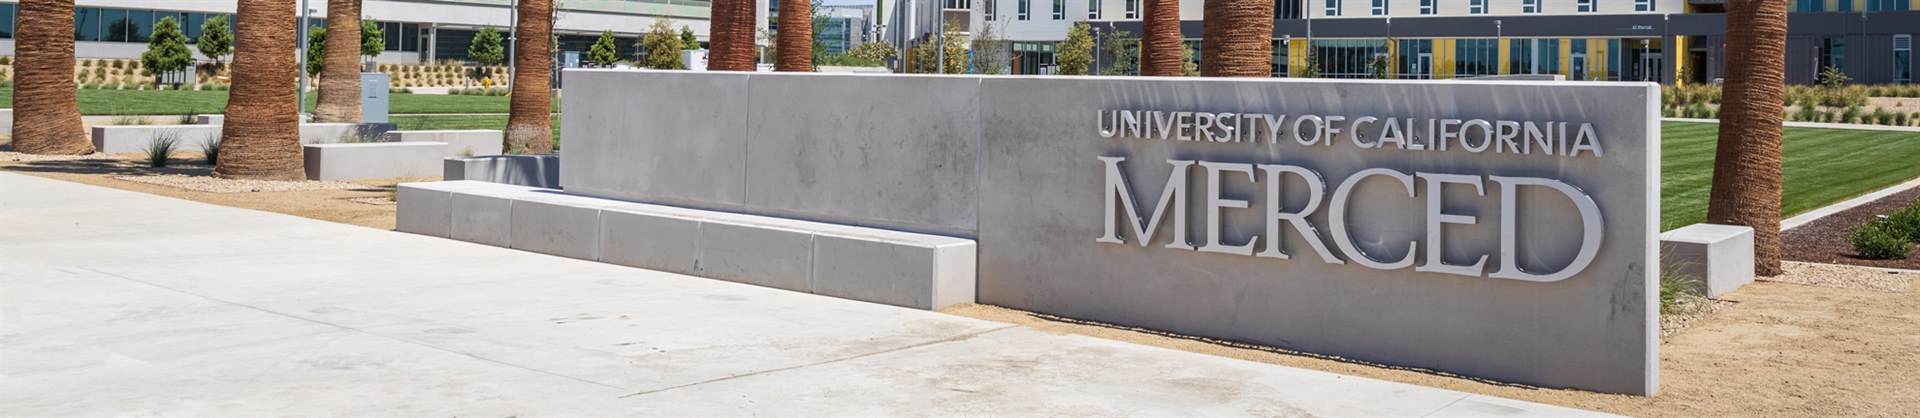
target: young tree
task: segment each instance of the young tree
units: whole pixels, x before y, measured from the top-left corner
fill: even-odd
[[[920,73],[933,73],[954,74],[965,73],[968,65],[966,45],[962,35],[949,24],[943,37],[943,45],[936,46],[931,36],[921,41],[910,51],[913,60],[911,72]],[[940,59],[943,53],[944,60]]]
[[[1780,230],[1782,179],[1781,155],[1788,17],[1785,1],[1728,1],[1726,50],[1741,52],[1728,55],[1719,129],[1707,218],[1710,223],[1751,226],[1754,231],[1754,272],[1762,277],[1782,274]]]
[[[315,33],[320,47],[311,53],[308,60],[309,72],[319,72],[317,97],[314,112],[314,121],[324,123],[360,123],[362,118],[360,72],[360,59],[365,45],[362,40],[363,25],[359,0],[328,0],[326,30]],[[319,60],[313,60],[314,55],[319,56]]]
[[[1011,63],[1010,48],[1011,43],[1002,36],[993,21],[984,21],[973,41],[973,66],[976,73],[985,74],[1005,74],[1009,72]]]
[[[1111,64],[1102,69],[1101,74],[1106,75],[1138,75],[1140,62],[1139,55],[1139,40],[1129,31],[1116,31],[1101,41],[1102,49],[1112,57]]]
[[[701,49],[695,33],[687,26],[683,25],[680,31],[680,39],[683,50],[696,50]]]
[[[857,45],[848,52],[847,55],[874,62],[884,62],[897,56],[898,52],[890,43],[882,42],[868,42]]]
[[[1205,25],[1202,46],[1203,75],[1214,77],[1268,77],[1271,70],[1272,52],[1272,33],[1274,21],[1274,1],[1246,0],[1205,0],[1203,13],[1210,25]]]
[[[552,30],[555,14],[552,0],[518,0],[518,34],[515,40],[516,52],[514,58],[510,102],[510,113],[506,129],[503,151],[518,154],[549,154],[553,152],[551,78]]]
[[[1149,76],[1180,76],[1185,74],[1184,67],[1188,60],[1183,57],[1185,49],[1180,29],[1179,0],[1144,0],[1145,14],[1142,24],[1143,29],[1141,74]]]
[[[15,86],[13,132],[13,146],[16,151],[33,154],[82,155],[94,152],[78,108],[74,72],[75,67],[74,42],[75,13],[73,1],[26,1],[18,4],[18,30],[16,34]]]
[[[682,48],[680,37],[676,34],[665,20],[655,20],[648,33],[644,34],[641,41],[645,54],[642,60],[642,67],[656,69],[684,69],[685,66],[681,59],[680,52]]]
[[[306,62],[306,66],[305,71],[309,77],[316,77],[324,68],[325,64],[324,59],[325,53],[327,32],[325,28],[320,26],[313,26],[309,28],[307,48],[305,52]]]
[[[1056,52],[1057,75],[1086,75],[1093,60],[1093,42],[1090,31],[1090,26],[1085,22],[1079,22],[1070,27],[1065,40],[1058,44]]]
[[[470,42],[468,51],[469,59],[481,66],[469,76],[476,79],[483,78],[489,74],[485,68],[500,64],[504,59],[505,53],[501,34],[495,29],[489,26],[476,33]]]
[[[201,26],[201,35],[196,41],[196,47],[201,53],[214,61],[213,68],[216,73],[224,66],[223,57],[233,52],[233,44],[234,40],[226,16],[210,16]]]
[[[1183,44],[1181,48],[1180,60],[1181,64],[1181,76],[1193,77],[1202,75],[1197,64],[1193,59],[1197,52],[1190,46]]]
[[[182,33],[178,22],[170,16],[161,18],[155,25],[153,33],[149,40],[148,49],[141,56],[142,66],[151,72],[156,86],[160,84],[162,74],[189,68],[193,63],[192,51],[186,47],[187,38]]]
[[[294,55],[288,53],[297,47],[295,10],[285,0],[238,0],[237,14],[248,19],[237,38],[233,68],[233,80],[221,135],[221,152],[214,173],[220,177],[292,180],[305,178],[299,134],[299,105],[295,102],[298,67]]]
[[[363,57],[376,57],[385,50],[384,30],[379,23],[370,19],[362,20],[360,36],[361,41],[360,54]]]
[[[588,53],[588,61],[596,66],[605,67],[611,67],[616,64],[619,60],[614,34],[609,30],[603,32],[598,38],[590,47]]]

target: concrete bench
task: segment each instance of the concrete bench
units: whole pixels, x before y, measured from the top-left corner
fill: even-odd
[[[379,179],[405,177],[430,177],[440,174],[440,161],[443,157],[446,144],[434,142],[399,143],[304,144],[305,171],[309,180],[344,180]]]
[[[1662,253],[1660,260],[1663,274],[1678,274],[1698,279],[1707,297],[1718,297],[1754,281],[1754,235],[1751,227],[1708,224],[1695,224],[1662,233],[1660,237]]]
[[[358,125],[351,123],[302,123],[300,127],[300,135],[302,144],[326,144],[355,142],[361,139],[353,137],[358,131]]]
[[[195,115],[195,123],[202,125],[221,125],[224,121],[224,114],[214,114],[212,115]]]
[[[202,143],[221,136],[221,125],[103,125],[91,127],[91,139],[94,146],[98,151],[106,153],[120,153],[143,152],[157,139],[166,134],[174,135],[177,141],[175,150],[198,150]]]
[[[448,180],[469,180],[557,189],[561,187],[559,180],[559,157],[555,155],[489,155],[474,157],[449,157],[444,160],[443,179]]]
[[[974,301],[977,245],[974,240],[870,228],[645,204],[565,194],[557,190],[474,181],[399,184],[397,230],[541,253],[919,309],[934,309]]]
[[[418,130],[414,131],[391,131],[386,133],[386,140],[390,142],[441,142],[449,144],[447,157],[461,157],[498,155],[502,153],[504,136],[502,131],[494,130]]]
[[[4,109],[0,109],[0,134],[11,135],[12,131],[13,112],[9,107]]]

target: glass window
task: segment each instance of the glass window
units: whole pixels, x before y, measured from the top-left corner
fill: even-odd
[[[1842,12],[1849,12],[1853,11],[1853,6],[1851,0],[1841,0],[1836,2],[1836,6],[1835,11]]]
[[[1578,0],[1576,10],[1578,12],[1592,12],[1596,11],[1595,4],[1595,0]]]
[[[1093,20],[1097,20],[1100,18],[1101,0],[1088,0],[1088,19]]]
[[[1287,43],[1282,40],[1277,39],[1272,41],[1272,58],[1270,76],[1275,77],[1285,77],[1289,76],[1289,58],[1290,52]]]
[[[1894,64],[1893,75],[1893,82],[1900,84],[1910,84],[1912,80],[1912,35],[1895,35],[1893,39],[1893,60]]]
[[[197,40],[203,33],[201,27],[204,23],[206,15],[202,13],[186,13],[182,23],[183,33],[189,40],[189,42],[197,42]]]
[[[13,38],[13,33],[15,25],[16,5],[11,3],[0,4],[0,38]]]
[[[1824,6],[1825,0],[1797,0],[1793,9],[1794,12],[1819,12],[1824,11]]]
[[[983,0],[984,13],[987,21],[997,21],[996,9],[997,3],[1000,0]]]
[[[1534,61],[1533,52],[1534,41],[1527,39],[1513,39],[1509,41],[1508,64],[1508,72],[1511,74],[1534,74],[1533,65]]]
[[[131,28],[131,23],[128,19],[126,11],[118,9],[101,9],[101,16],[100,20],[104,28],[99,40],[109,42],[126,42],[128,38],[127,33]]]
[[[1125,0],[1125,19],[1139,19],[1139,0]]]
[[[1540,13],[1540,0],[1522,0],[1522,13]]]
[[[1326,0],[1324,10],[1324,14],[1327,16],[1341,16],[1341,0]]]
[[[1065,20],[1065,0],[1052,0],[1052,9],[1051,18],[1054,20]]]
[[[1306,3],[1302,1],[1292,0],[1275,1],[1275,19],[1298,19],[1303,18],[1301,14]]]
[[[1372,0],[1370,11],[1372,15],[1380,16],[1389,14],[1390,0]]]
[[[127,32],[128,36],[127,42],[145,43],[152,32],[153,27],[155,20],[155,12],[151,10],[136,10],[128,12],[128,21],[131,26]]]
[[[1030,19],[1030,14],[1031,0],[1018,0],[1017,17],[1016,15],[1017,20],[1025,21]]]
[[[1310,51],[1312,58],[1317,65],[1322,77],[1329,78],[1372,78],[1372,72],[1369,64],[1377,58],[1384,58],[1388,54],[1387,41],[1382,39],[1316,39],[1311,42]],[[1405,40],[1409,41],[1431,41],[1425,40]]]
[[[1635,11],[1644,12],[1648,12],[1655,11],[1655,2],[1652,0],[1635,0]]]
[[[75,37],[76,41],[96,41],[100,40],[100,9],[87,7],[76,7]]]
[[[1622,80],[1624,74],[1623,59],[1628,55],[1628,51],[1622,49],[1623,44],[1620,39],[1609,39],[1607,42],[1606,58],[1607,66],[1607,79],[1610,81],[1617,81]]]
[[[1432,15],[1436,13],[1436,9],[1435,0],[1420,0],[1420,14],[1425,15]]]
[[[1868,6],[1870,11],[1911,11],[1911,0],[1869,0]]]
[[[1487,14],[1486,0],[1470,0],[1469,5],[1469,14]]]
[[[1461,39],[1455,42],[1455,77],[1469,77],[1497,75],[1499,66],[1498,49],[1499,43],[1497,39]]]

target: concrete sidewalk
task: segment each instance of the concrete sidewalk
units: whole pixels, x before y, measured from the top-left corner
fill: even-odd
[[[1068,335],[940,314],[596,263],[10,174],[0,173],[0,410],[4,415],[145,415],[201,416],[332,415],[1110,415],[1559,416],[1594,415],[1577,410]]]

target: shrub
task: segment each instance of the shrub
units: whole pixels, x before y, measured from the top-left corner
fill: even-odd
[[[1908,206],[1887,216],[1884,220],[1892,233],[1904,235],[1909,241],[1920,242],[1920,200],[1916,200]]]
[[[208,165],[217,165],[218,160],[221,147],[221,137],[214,135],[208,135],[200,144],[205,160]]]
[[[132,115],[117,115],[119,116],[114,116],[109,124],[112,125],[147,125],[151,123],[146,118]]]
[[[1696,278],[1671,272],[1662,272],[1659,283],[1660,293],[1660,311],[1662,315],[1692,312],[1698,310],[1706,300],[1701,290],[1701,286]]]
[[[1904,259],[1911,252],[1912,244],[1907,235],[1901,233],[1889,218],[1881,218],[1869,221],[1853,228],[1849,234],[1849,241],[1860,258],[1877,260],[1896,259]]]
[[[173,152],[179,141],[179,134],[171,131],[164,131],[157,134],[145,150],[148,158],[149,167],[167,167],[170,163]]]
[[[1861,120],[1862,114],[1862,109],[1858,106],[1847,106],[1841,114],[1840,122],[1852,124],[1857,123]]]
[[[1798,107],[1791,118],[1792,120],[1799,121],[1808,121],[1815,122],[1819,121],[1820,116],[1819,111],[1815,106],[1807,105],[1803,105]]]

